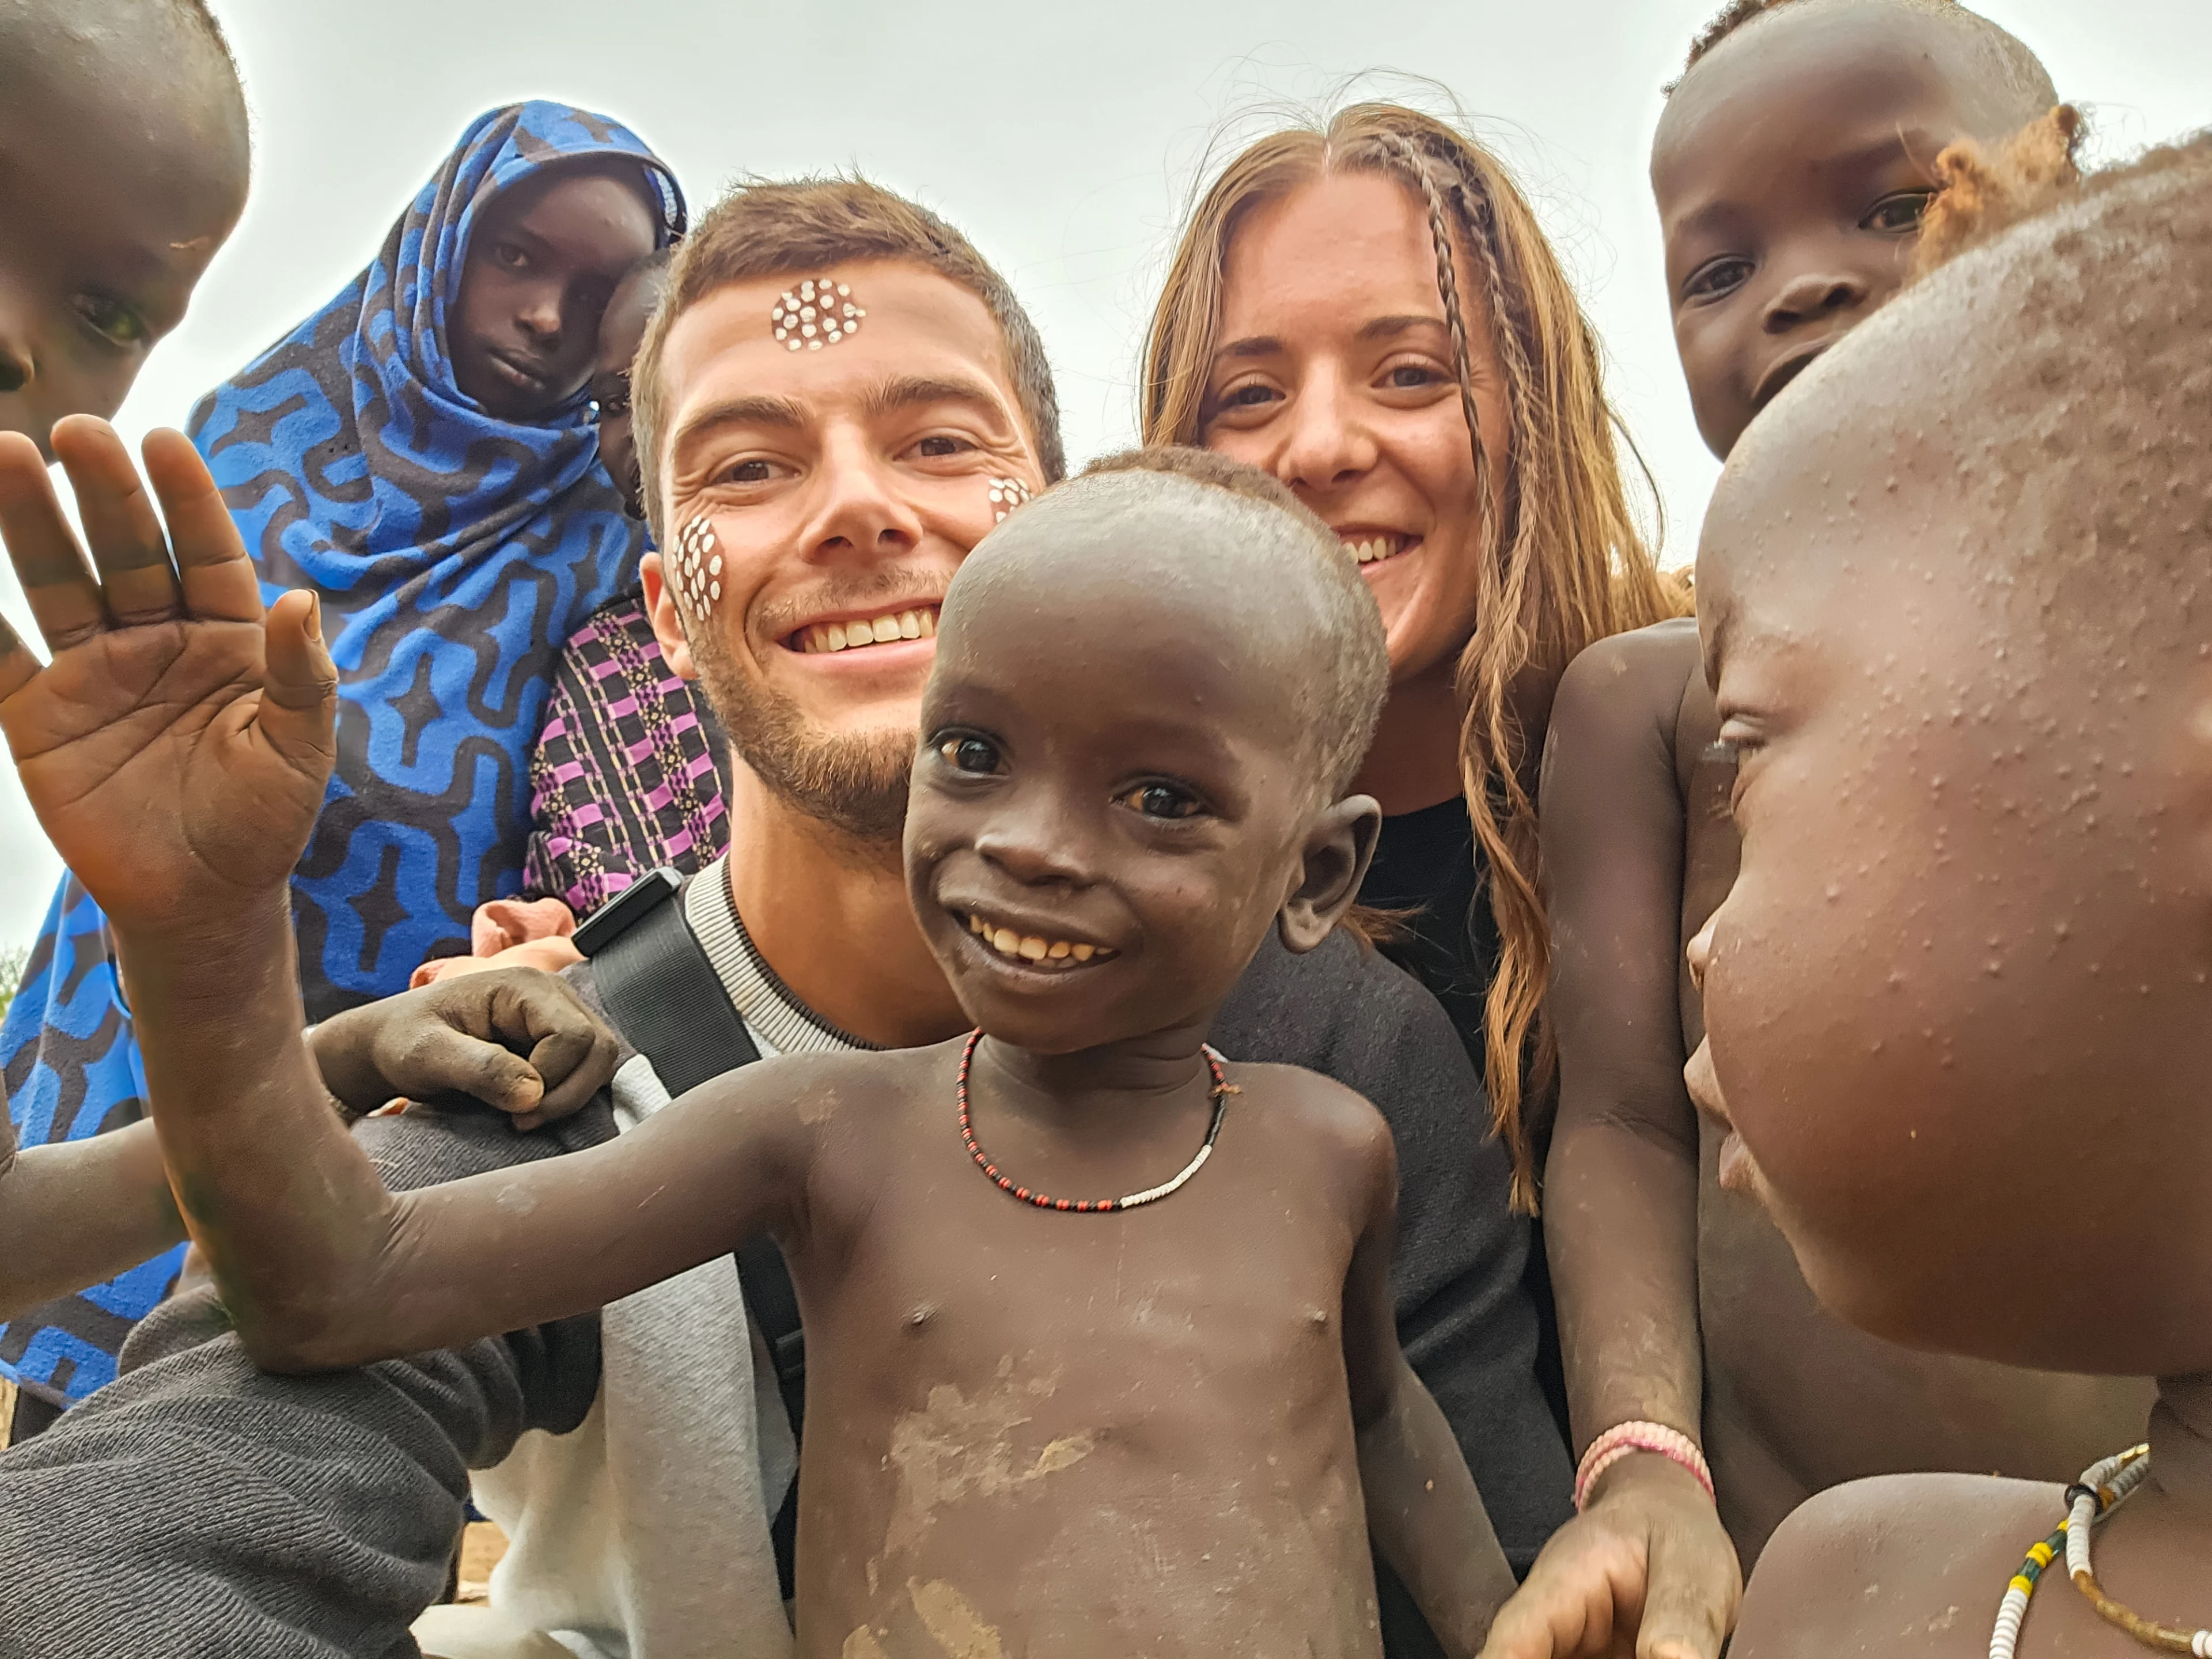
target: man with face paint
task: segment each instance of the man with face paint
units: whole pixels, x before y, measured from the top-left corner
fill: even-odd
[[[941,1042],[968,1026],[912,915],[898,842],[940,599],[969,549],[1065,471],[1042,342],[1005,283],[951,226],[864,182],[751,185],[726,198],[684,244],[632,374],[643,496],[662,552],[644,560],[645,605],[672,670],[701,684],[730,734],[729,848],[672,898],[761,1055]],[[188,1593],[247,1650],[276,1650],[302,1630],[348,1652],[383,1655],[438,1592],[468,1492],[513,1540],[486,1607],[436,1609],[416,1628],[427,1654],[782,1654],[790,1643],[769,1530],[791,1486],[796,1444],[769,1357],[750,1330],[735,1265],[726,1257],[585,1316],[364,1370],[301,1382],[258,1375],[206,1298],[180,1297],[141,1329],[128,1374],[0,1471],[0,1553],[34,1564],[0,1613],[0,1639],[30,1630],[42,1655],[82,1653],[35,1620],[63,1595],[127,1615],[145,1598]],[[1489,1140],[1480,1085],[1443,1010],[1408,977],[1340,932],[1301,957],[1270,940],[1215,1024],[1211,1040],[1231,1060],[1303,1064],[1366,1094],[1391,1121],[1400,1165],[1400,1244],[1389,1277],[1401,1342],[1454,1428],[1509,1559],[1522,1571],[1567,1511],[1571,1469],[1534,1377],[1535,1313],[1521,1285],[1528,1234],[1507,1209],[1508,1157]],[[361,1133],[390,1188],[415,1188],[602,1142],[666,1102],[661,1078],[636,1054],[592,1108],[532,1135],[428,1113],[374,1119]],[[91,1516],[104,1572],[92,1583],[10,1528],[56,1488]],[[1395,1583],[1383,1586],[1386,1651],[1430,1653],[1433,1640]],[[283,1493],[281,1528],[255,1522],[273,1506],[224,1502],[244,1490]],[[1055,946],[1002,930],[994,948],[1035,958]],[[569,971],[588,1001],[599,997],[589,962]],[[281,1608],[259,1591],[278,1576],[289,1588]]]

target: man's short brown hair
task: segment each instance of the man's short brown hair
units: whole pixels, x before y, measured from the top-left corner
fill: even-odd
[[[658,543],[667,544],[659,459],[667,420],[659,369],[668,333],[682,313],[725,287],[764,276],[813,275],[833,264],[881,259],[903,261],[931,270],[976,295],[989,311],[1006,343],[1010,376],[1036,447],[1045,483],[1059,483],[1066,470],[1056,393],[1040,335],[1008,285],[963,234],[935,214],[856,175],[755,182],[735,187],[710,210],[676,253],[663,299],[643,337],[633,372],[635,422],[647,515]]]

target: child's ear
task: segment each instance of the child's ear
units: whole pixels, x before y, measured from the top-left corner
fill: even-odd
[[[1355,901],[1376,848],[1382,817],[1377,801],[1368,795],[1352,795],[1335,802],[1316,817],[1306,836],[1298,878],[1279,912],[1278,928],[1284,945],[1293,953],[1304,953],[1318,946]]]

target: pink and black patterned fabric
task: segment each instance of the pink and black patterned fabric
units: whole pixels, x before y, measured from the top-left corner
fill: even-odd
[[[531,762],[532,824],[524,874],[528,894],[561,897],[580,920],[643,874],[664,865],[693,874],[726,847],[726,738],[702,694],[669,668],[638,598],[633,594],[603,607],[568,641],[556,675],[545,721]]]

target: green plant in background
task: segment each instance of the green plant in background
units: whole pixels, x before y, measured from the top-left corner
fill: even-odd
[[[29,953],[28,945],[0,948],[0,1018],[4,1017],[21,981]]]

